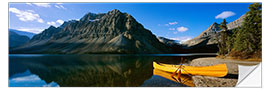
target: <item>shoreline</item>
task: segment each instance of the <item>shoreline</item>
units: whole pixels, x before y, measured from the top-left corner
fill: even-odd
[[[244,61],[228,59],[224,59],[213,57],[205,57],[203,58],[198,58],[193,60],[188,64],[191,66],[209,66],[217,64],[221,64],[225,63],[227,65],[228,71],[228,75],[224,77],[220,78],[216,77],[202,76],[195,75],[197,76],[192,76],[193,82],[194,83],[196,87],[235,87],[236,83],[237,85],[238,77],[238,65],[245,65],[249,66],[256,65],[262,62],[254,61]]]

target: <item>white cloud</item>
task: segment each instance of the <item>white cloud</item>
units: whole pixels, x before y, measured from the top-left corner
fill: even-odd
[[[33,10],[25,10],[28,12],[35,13],[35,11]]]
[[[56,8],[61,9],[67,9],[62,5],[55,5]]]
[[[169,39],[180,41],[182,43],[186,41],[190,40],[194,37],[190,36],[184,36],[180,37],[171,38]]]
[[[43,28],[27,28],[22,27],[18,28],[14,28],[17,30],[29,32],[36,33],[36,34],[41,32],[45,29]]]
[[[169,22],[169,25],[175,25],[179,23],[175,21],[176,22]]]
[[[175,30],[175,28],[169,28],[169,30]]]
[[[20,20],[25,22],[30,21],[36,21],[40,23],[43,23],[44,22],[43,19],[40,18],[39,14],[34,13],[34,11],[32,10],[25,10],[27,11],[20,10],[16,8],[9,8],[9,12],[11,12],[15,14],[19,19]]]
[[[52,25],[56,27],[58,27],[55,25],[61,25],[65,22],[63,20],[59,19],[58,20],[49,22],[47,22],[48,25]]]
[[[57,5],[55,5],[55,7],[60,9],[61,8]]]
[[[182,32],[184,32],[188,30],[188,28],[181,26],[182,27],[178,27],[177,30],[177,31]]]
[[[56,22],[60,24],[63,24],[64,22],[64,21],[60,19],[59,18]]]
[[[38,19],[37,21],[41,23],[44,23],[43,19]]]
[[[26,4],[31,6],[33,4],[29,3],[26,3]]]
[[[163,24],[166,26],[175,25],[179,23],[175,21],[173,22],[168,22],[167,24]]]
[[[231,11],[225,11],[221,13],[214,18],[216,19],[224,19],[235,15],[235,13]]]
[[[51,7],[50,3],[31,3],[33,4],[40,7],[47,7],[45,8],[50,7]]]
[[[51,25],[56,26],[56,22],[52,21],[51,22],[47,22],[48,25]]]
[[[58,4],[64,4],[62,3],[55,3]]]
[[[26,3],[26,4],[31,6],[34,5],[41,7],[47,7],[45,8],[51,7],[50,3]]]

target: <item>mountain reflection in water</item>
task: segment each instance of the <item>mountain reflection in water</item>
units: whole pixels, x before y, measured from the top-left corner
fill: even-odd
[[[153,75],[153,61],[171,64],[180,64],[180,57],[183,57],[189,60],[196,58],[195,56],[160,56],[152,55],[148,56],[140,55],[44,55],[40,54],[34,55],[22,55],[10,54],[9,57],[9,86],[13,87],[18,86],[20,87],[27,86],[25,87],[46,86],[75,87],[121,87],[150,86],[156,86],[159,84],[162,86],[161,84],[166,82],[172,82],[168,79],[165,80],[168,80],[164,82],[166,77],[156,77],[156,75]],[[177,87],[179,84],[172,81]],[[162,82],[157,82],[157,80],[163,80]],[[15,80],[22,80],[19,82]]]
[[[30,72],[39,76],[43,80],[47,83],[54,82],[58,83],[62,87],[68,86],[71,87],[76,86],[74,87],[81,86],[140,86],[144,81],[152,76],[153,72],[152,61],[152,57],[144,57],[122,56],[103,56],[75,55],[63,56],[50,56],[28,57],[15,57],[17,56],[10,57],[10,71],[9,76],[12,76],[17,73],[21,73],[30,70]]]

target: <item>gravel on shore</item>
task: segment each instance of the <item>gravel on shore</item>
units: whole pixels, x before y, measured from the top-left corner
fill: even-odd
[[[256,65],[260,63],[261,62],[249,61],[242,61],[236,60],[222,59],[214,57],[207,57],[205,58],[198,58],[193,60],[188,64],[191,66],[209,66],[217,64],[226,64],[228,69],[228,74],[234,76],[238,76],[238,65]],[[196,87],[234,87],[237,83],[238,79],[236,78],[229,77],[221,78],[216,77],[202,76],[192,76],[193,82],[194,83]]]

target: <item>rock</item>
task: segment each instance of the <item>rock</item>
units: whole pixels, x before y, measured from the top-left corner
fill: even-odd
[[[228,29],[232,29],[236,28],[241,27],[242,23],[243,22],[245,17],[246,17],[246,14],[242,15],[241,17],[234,21],[229,23],[227,26]]]
[[[237,84],[238,78],[238,65],[255,65],[260,63],[261,62],[247,61],[231,60],[225,59],[221,59],[213,57],[207,57],[205,58],[198,58],[193,60],[188,64],[191,66],[209,66],[219,64],[224,64],[224,62],[227,66],[228,72],[227,76],[226,76],[222,78],[215,77],[203,76],[192,76],[193,82],[197,87],[233,87]]]
[[[59,27],[54,27],[52,26],[45,30],[41,33],[33,37],[30,42],[21,47],[11,50],[12,53],[70,53],[74,54],[97,53],[167,53],[171,51],[165,47],[165,45],[159,42],[155,35],[152,34],[151,31],[147,30],[130,15],[126,13],[123,13],[115,9],[107,13],[101,14],[88,13],[82,17],[79,21],[69,21],[69,23],[65,23]]]
[[[214,77],[202,76],[192,76],[193,82],[194,83],[196,87],[235,87],[235,84],[236,86],[238,80],[237,79],[233,79],[219,78]]]

